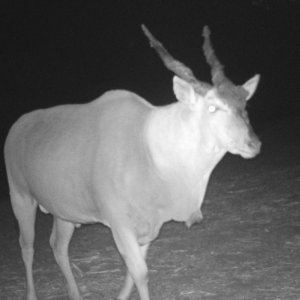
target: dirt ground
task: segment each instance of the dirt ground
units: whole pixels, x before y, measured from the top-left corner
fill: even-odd
[[[223,300],[300,299],[300,145],[299,132],[294,121],[276,123],[263,128],[260,133],[263,143],[263,150],[260,156],[252,160],[245,160],[228,154],[213,173],[203,207],[204,220],[188,230],[183,224],[171,222],[163,227],[159,237],[151,245],[147,261],[150,272],[150,286],[151,299],[174,299],[193,300],[200,299]],[[85,300],[104,299],[113,299],[117,295],[124,278],[125,268],[116,249],[109,230],[101,225],[88,225],[76,230],[70,245],[70,254],[73,270]],[[24,299],[25,289],[25,275],[18,242],[17,227],[8,201],[0,202],[0,300]],[[36,249],[34,272],[39,299],[67,299],[66,291],[63,277],[54,260],[48,241],[51,227],[52,217],[38,212],[37,224]],[[135,290],[131,299],[138,300],[139,298]]]

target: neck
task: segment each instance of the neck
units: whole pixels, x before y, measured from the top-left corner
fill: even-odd
[[[170,176],[190,182],[196,182],[203,176],[208,177],[215,166],[224,155],[226,151],[215,148],[213,137],[206,132],[207,128],[203,123],[204,121],[200,114],[188,111],[184,104],[176,103],[163,107],[159,107],[154,109],[150,116],[147,124],[146,135],[147,143],[149,147],[150,154],[159,173],[163,176]]]

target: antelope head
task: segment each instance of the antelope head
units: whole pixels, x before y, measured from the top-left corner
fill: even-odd
[[[158,54],[167,68],[177,75],[174,78],[174,91],[178,100],[186,103],[191,111],[201,111],[201,116],[202,124],[205,122],[206,132],[213,140],[214,149],[222,149],[233,154],[238,154],[245,158],[249,158],[253,157],[260,152],[261,143],[253,131],[249,121],[246,109],[246,103],[253,95],[257,87],[260,78],[259,74],[255,76],[242,85],[234,85],[231,80],[226,77],[223,66],[218,59],[212,46],[210,38],[210,31],[207,25],[203,29],[203,34],[204,40],[203,49],[206,60],[211,68],[212,84],[200,81],[195,76],[191,69],[181,62],[175,59],[143,24],[142,29],[150,42],[151,47],[155,49]]]

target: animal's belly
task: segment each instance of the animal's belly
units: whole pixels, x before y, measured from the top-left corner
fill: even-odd
[[[37,201],[39,205],[41,210],[45,213],[49,213],[55,216],[73,223],[78,223],[82,224],[100,222],[106,224],[105,220],[102,218],[101,213],[95,205],[88,205],[88,199],[81,199],[81,201],[75,201],[71,199],[57,199],[53,197],[52,199],[46,199],[43,197],[36,197],[36,201]]]
[[[90,186],[84,184],[79,176],[73,173],[68,176],[55,171],[53,176],[49,170],[41,174],[40,172],[35,172],[27,176],[29,189],[31,194],[41,207],[46,211],[62,219],[75,223],[84,223],[105,222],[102,216],[101,207],[101,203],[94,198]]]
[[[80,153],[76,153],[69,152],[69,156],[62,151],[50,152],[48,148],[27,157],[27,167],[24,172],[23,177],[25,178],[30,193],[42,208],[53,215],[71,222],[78,223],[83,223],[104,222],[102,215],[100,202],[95,197],[93,193],[93,187],[90,169],[88,162],[79,160],[78,157],[89,158]]]

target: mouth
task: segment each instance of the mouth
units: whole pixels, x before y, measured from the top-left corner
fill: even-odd
[[[251,147],[247,147],[242,149],[235,148],[233,151],[229,151],[230,153],[239,155],[245,159],[249,159],[253,158],[259,154],[260,152],[261,147],[261,143],[258,143],[254,145],[251,145]]]
[[[250,147],[247,149],[245,149],[241,150],[239,154],[244,158],[247,159],[253,158],[259,154],[261,149],[261,142],[258,143]]]
[[[257,151],[240,151],[239,154],[245,159],[249,159],[253,158],[258,155],[260,151],[259,150]]]

